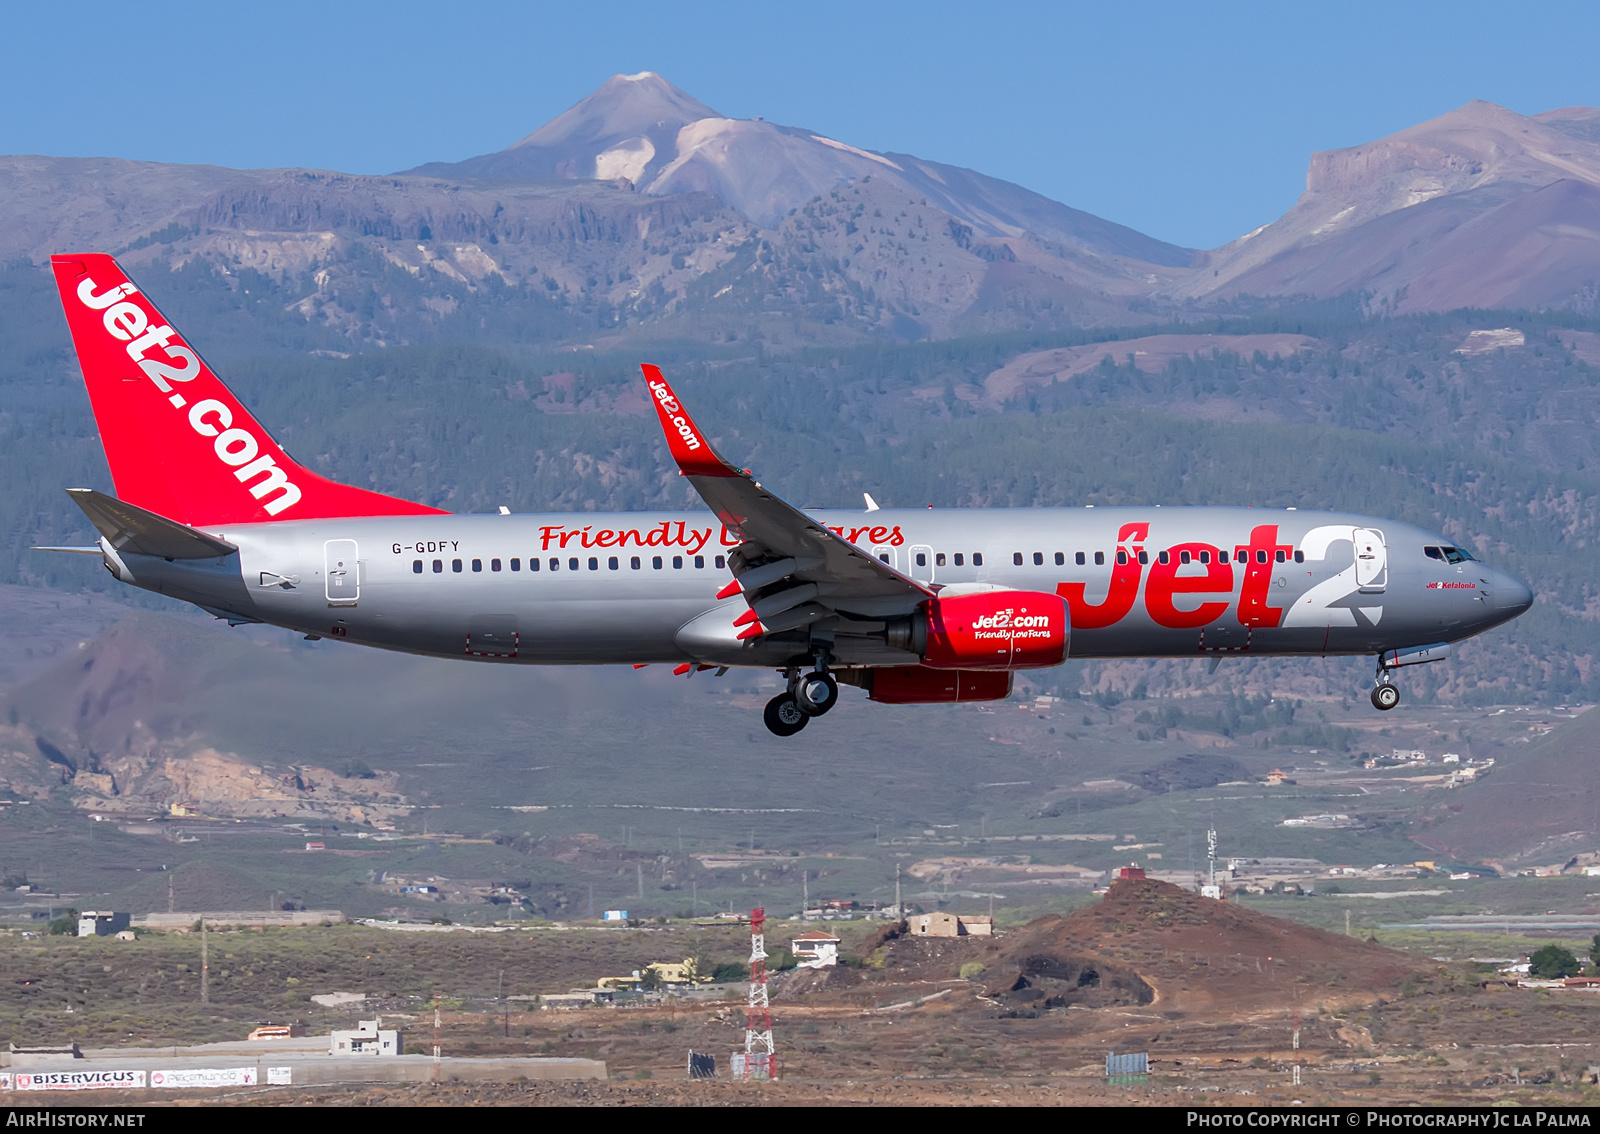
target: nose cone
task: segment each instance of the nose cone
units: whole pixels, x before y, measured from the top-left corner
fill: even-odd
[[[1534,597],[1533,592],[1526,584],[1507,573],[1496,571],[1491,581],[1493,605],[1502,618],[1507,620],[1519,616],[1531,607]]]

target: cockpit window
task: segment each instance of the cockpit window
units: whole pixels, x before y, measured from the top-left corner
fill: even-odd
[[[1425,546],[1424,551],[1425,555],[1431,559],[1442,561],[1444,560],[1444,555],[1440,547],[1434,546]]]
[[[1446,562],[1452,564],[1456,564],[1472,560],[1473,558],[1466,550],[1456,547],[1452,547],[1446,546],[1441,549],[1444,554]]]

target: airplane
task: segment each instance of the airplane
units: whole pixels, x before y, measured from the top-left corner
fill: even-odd
[[[866,512],[798,509],[720,455],[656,366],[641,368],[671,455],[709,511],[460,515],[324,478],[292,460],[108,254],[54,255],[51,262],[117,494],[68,490],[101,537],[95,546],[47,548],[96,555],[120,582],[188,602],[232,624],[262,623],[378,648],[499,665],[671,664],[678,675],[746,666],[779,670],[787,683],[763,713],[772,733],[791,737],[838,704],[841,684],[863,689],[871,701],[896,704],[1005,700],[1017,671],[1055,667],[1069,658],[1205,658],[1376,655],[1373,706],[1388,711],[1400,702],[1395,670],[1450,657],[1454,644],[1521,615],[1534,601],[1530,588],[1452,539],[1405,523],[1346,513],[1235,507],[882,509],[866,494]]]

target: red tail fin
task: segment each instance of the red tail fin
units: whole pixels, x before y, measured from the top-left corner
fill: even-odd
[[[186,524],[197,525],[358,516],[440,514],[437,509],[328,480],[293,462],[107,254],[52,256],[52,265],[117,492],[121,500]]]

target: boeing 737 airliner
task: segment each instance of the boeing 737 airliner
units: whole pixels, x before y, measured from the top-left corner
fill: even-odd
[[[98,555],[118,581],[190,602],[232,623],[261,622],[375,647],[496,664],[674,664],[678,673],[739,666],[777,668],[789,682],[764,713],[772,732],[791,736],[837,703],[841,681],[889,704],[994,700],[1009,696],[1015,670],[1057,666],[1067,658],[1375,655],[1374,706],[1387,711],[1399,702],[1393,670],[1450,656],[1452,644],[1518,616],[1532,604],[1530,588],[1445,537],[1405,524],[1354,514],[1213,507],[921,510],[799,511],[719,455],[656,367],[642,369],[672,456],[710,510],[690,513],[458,515],[324,479],[290,459],[108,254],[60,255],[51,260],[117,493],[69,490],[101,537],[97,546],[53,549]]]

